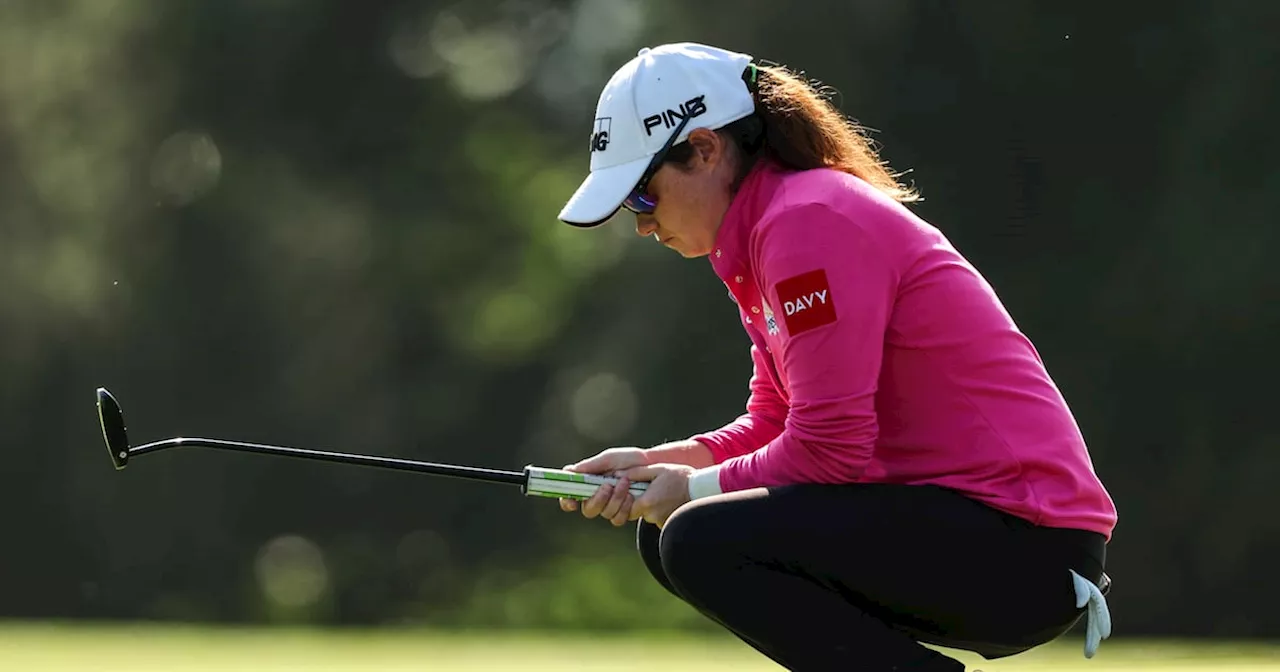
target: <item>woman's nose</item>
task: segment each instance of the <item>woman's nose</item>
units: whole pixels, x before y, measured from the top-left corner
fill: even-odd
[[[636,220],[636,231],[639,236],[643,237],[647,237],[653,234],[657,228],[656,220],[650,216],[644,215],[637,215]]]

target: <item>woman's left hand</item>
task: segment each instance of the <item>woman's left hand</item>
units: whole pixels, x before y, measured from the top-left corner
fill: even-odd
[[[690,501],[688,489],[689,478],[695,469],[690,466],[675,464],[657,464],[632,468],[618,474],[633,482],[649,482],[645,494],[636,499],[631,509],[630,520],[636,520],[641,518],[661,528],[677,508]]]

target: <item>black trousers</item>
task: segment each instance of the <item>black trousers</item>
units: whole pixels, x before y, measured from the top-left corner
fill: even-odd
[[[965,671],[962,663],[924,646],[920,642],[975,652],[990,660],[1019,653],[1064,635],[1084,614],[1076,606],[1070,569],[1096,584],[1103,578],[1106,538],[1092,532],[1039,527],[941,487],[858,483],[854,485],[804,485],[730,493],[692,502],[678,510],[662,529],[641,520],[637,534],[638,548],[651,574],[671,592],[788,670],[892,670]]]

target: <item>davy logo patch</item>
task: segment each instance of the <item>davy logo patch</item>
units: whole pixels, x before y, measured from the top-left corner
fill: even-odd
[[[824,270],[819,269],[795,276],[779,282],[776,287],[777,295],[783,309],[785,322],[789,335],[793,337],[807,331],[836,321],[837,317],[828,282]]]

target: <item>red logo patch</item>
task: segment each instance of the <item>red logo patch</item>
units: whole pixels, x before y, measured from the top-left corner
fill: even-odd
[[[837,317],[827,278],[824,270],[819,269],[795,276],[779,282],[776,286],[777,295],[780,302],[788,332],[792,337],[804,332],[836,321]]]

